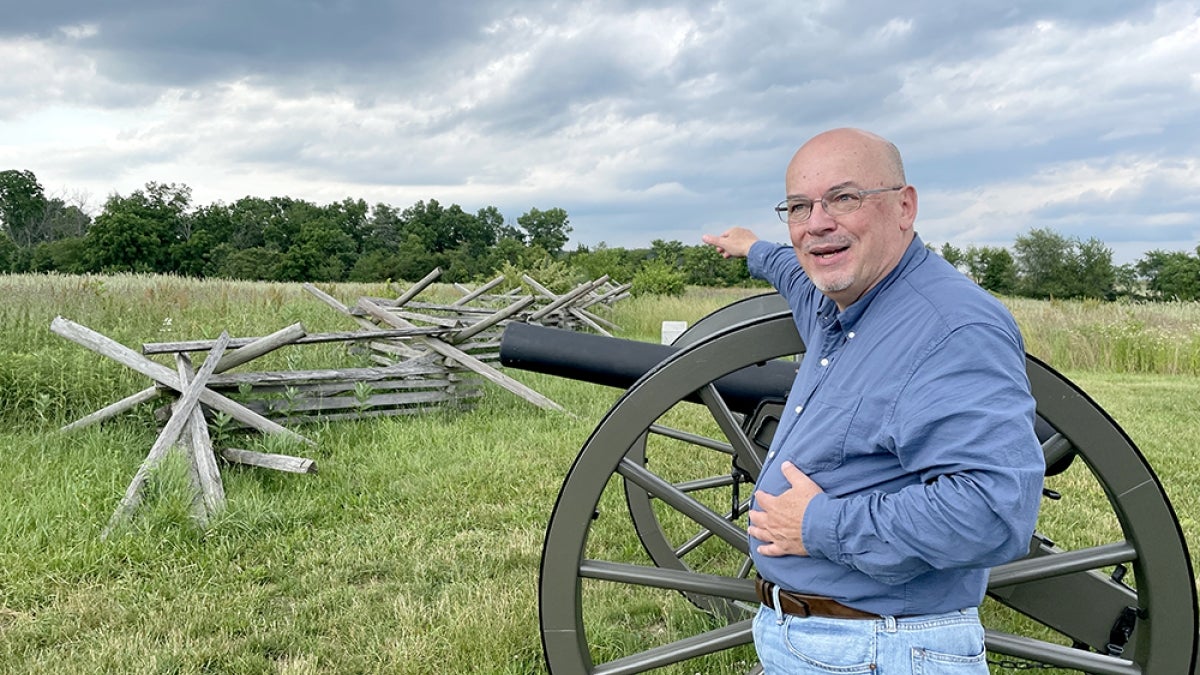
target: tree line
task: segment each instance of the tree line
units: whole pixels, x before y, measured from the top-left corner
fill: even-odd
[[[567,285],[606,274],[618,282],[633,282],[635,293],[681,293],[686,285],[729,286],[752,284],[742,261],[724,260],[712,247],[655,239],[648,248],[627,249],[600,245],[564,250],[572,230],[566,210],[532,208],[510,223],[494,205],[469,213],[456,204],[446,206],[435,200],[421,201],[405,208],[350,199],[323,205],[288,197],[245,197],[234,202],[194,206],[189,186],[151,182],[127,195],[111,194],[94,218],[80,205],[47,195],[32,171],[0,170],[0,272],[119,273],[165,273],[196,277],[293,282],[417,280],[438,266],[448,282],[484,281],[507,271],[535,271],[539,281]],[[1151,250],[1134,264],[1113,265],[1112,251],[1099,240],[1065,237],[1049,229],[1034,229],[1018,237],[1012,247],[956,247],[948,243],[935,250],[985,288],[998,294],[1045,298],[1079,298],[1200,299],[1200,245],[1195,253]]]

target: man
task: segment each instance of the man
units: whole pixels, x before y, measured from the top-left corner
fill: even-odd
[[[1027,553],[1040,500],[1045,461],[1033,429],[1035,406],[1025,371],[1023,340],[1005,307],[924,246],[914,229],[918,194],[906,181],[900,154],[891,142],[862,130],[838,129],[815,136],[796,152],[786,171],[786,198],[776,209],[788,226],[792,247],[768,244],[743,227],[702,238],[726,257],[746,257],[752,275],[769,280],[787,300],[807,349],[756,487],[747,527],[763,603],[753,625],[756,648],[767,673],[988,673],[977,608],[985,593],[987,569]]]

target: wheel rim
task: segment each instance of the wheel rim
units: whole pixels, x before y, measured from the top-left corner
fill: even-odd
[[[775,314],[718,331],[652,369],[616,403],[583,446],[565,480],[547,530],[540,579],[540,616],[547,664],[553,673],[639,673],[709,654],[741,649],[751,641],[748,613],[757,606],[747,565],[708,574],[703,565],[693,565],[658,527],[669,553],[643,560],[615,548],[604,549],[606,557],[590,557],[589,536],[604,541],[615,515],[607,506],[600,521],[593,518],[610,484],[633,483],[641,492],[710,533],[709,542],[728,549],[731,559],[747,557],[744,523],[710,507],[657,466],[643,467],[647,432],[684,397],[699,389],[706,404],[701,409],[721,431],[713,441],[748,450],[752,442],[709,383],[729,372],[803,350],[789,314]],[[1080,391],[1043,364],[1030,359],[1029,372],[1040,414],[1062,435],[1047,445],[1048,456],[1074,452],[1083,461],[1074,473],[1093,474],[1119,528],[1119,537],[1066,550],[1038,541],[1034,556],[993,569],[989,591],[995,605],[1012,607],[1035,625],[1030,632],[988,626],[988,647],[994,654],[1033,659],[1074,670],[1100,673],[1165,675],[1190,672],[1196,648],[1195,588],[1182,533],[1166,495],[1141,454],[1112,420]],[[714,615],[692,634],[638,643],[626,651],[601,643],[606,623],[621,617],[588,608],[613,587],[630,596],[676,591]],[[1122,657],[1096,654],[1069,646],[1071,638],[1094,644],[1109,622],[1105,616],[1131,602],[1144,612]],[[1107,569],[1119,563],[1131,569],[1137,590],[1108,579]],[[646,546],[646,532],[634,522],[633,534]]]

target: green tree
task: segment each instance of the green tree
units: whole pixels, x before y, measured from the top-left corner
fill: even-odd
[[[624,249],[608,247],[606,243],[601,242],[590,250],[585,246],[581,244],[568,257],[568,261],[571,266],[579,271],[581,275],[589,279],[597,279],[605,275],[619,283],[627,283],[633,278],[634,268],[626,258]]]
[[[355,282],[375,282],[399,279],[400,259],[396,254],[381,250],[374,250],[360,254],[356,259],[348,274],[348,280]]]
[[[394,253],[401,243],[401,232],[403,223],[400,211],[394,207],[386,204],[380,203],[373,207],[366,225],[367,230],[362,243],[361,250],[365,253],[377,252]]]
[[[404,245],[411,246],[411,237],[418,237],[423,249],[430,253],[440,253],[454,247],[457,241],[453,222],[455,215],[462,214],[461,208],[454,206],[458,213],[451,216],[437,200],[431,199],[428,203],[420,201],[405,209],[402,214]],[[426,270],[418,279],[430,270]]]
[[[1146,253],[1136,264],[1137,272],[1147,280],[1147,288],[1155,298],[1163,299],[1196,300],[1200,299],[1200,245],[1194,256],[1182,251],[1173,251],[1153,250]]]
[[[17,268],[19,249],[6,231],[0,231],[0,273],[16,272],[21,271]]]
[[[63,199],[55,197],[47,200],[43,214],[43,222],[40,226],[43,241],[49,242],[67,238],[84,237],[93,220],[79,205],[66,203]]]
[[[1015,256],[1020,277],[1019,293],[1031,297],[1071,297],[1071,291],[1074,284],[1070,276],[1070,267],[1068,263],[1071,257],[1072,244],[1070,240],[1047,228],[1034,228],[1029,233],[1017,237],[1014,244]]]
[[[267,247],[286,253],[296,244],[300,237],[302,228],[310,221],[323,218],[325,214],[322,208],[311,202],[285,197],[275,197],[270,200],[271,213],[262,229],[263,239]]]
[[[970,246],[961,256],[969,276],[985,289],[1001,295],[1012,295],[1018,287],[1017,269],[1014,259],[1007,249],[1002,247],[978,247]]]
[[[650,260],[645,263],[635,274],[631,283],[630,293],[634,296],[649,295],[663,295],[680,296],[684,293],[686,286],[686,279],[684,274],[676,268],[660,260]]]
[[[265,247],[239,248],[229,243],[223,243],[218,245],[214,252],[214,260],[216,264],[216,276],[227,279],[244,280],[276,280],[279,276],[277,271],[282,263],[283,254],[274,249]]]
[[[345,232],[329,217],[308,219],[301,223],[292,245],[283,255],[277,271],[277,279],[283,281],[306,281],[319,282],[342,281],[353,264],[356,252],[353,238]]]
[[[242,250],[267,246],[266,231],[273,221],[283,219],[283,200],[275,198],[269,200],[247,196],[233,203],[228,210],[228,233],[218,238],[231,244],[237,249]]]
[[[337,228],[350,237],[356,251],[362,250],[364,244],[371,231],[370,220],[370,209],[365,201],[360,199],[356,200],[347,198],[339,202],[328,205],[324,209],[327,216],[335,223]]]
[[[220,262],[217,256],[219,242],[214,234],[208,230],[192,230],[191,236],[184,240],[175,242],[171,247],[170,251],[174,266],[173,272],[185,276],[202,278],[216,275]]]
[[[174,272],[171,250],[173,244],[186,239],[191,190],[185,185],[148,183],[144,190],[139,190],[126,197],[115,194],[108,199],[103,210],[85,236],[89,270],[109,272]]]
[[[955,267],[960,269],[967,264],[967,254],[954,246],[948,242],[945,242],[940,249],[940,256]]]
[[[65,237],[49,241],[41,242],[33,247],[28,271],[47,272],[54,271],[70,274],[82,274],[88,272],[85,241],[83,237]]]
[[[1112,261],[1112,250],[1097,238],[1090,238],[1085,241],[1074,240],[1074,247],[1069,261],[1071,277],[1075,281],[1072,297],[1077,297],[1111,299],[1115,298],[1115,271]]]
[[[683,268],[688,284],[706,286],[728,287],[747,283],[751,279],[745,262],[739,259],[726,259],[712,246],[704,244],[683,248]]]
[[[529,249],[525,245],[522,239],[505,235],[498,240],[495,246],[490,249],[488,256],[488,268],[497,274],[505,264],[519,265],[527,257]]]
[[[42,229],[47,202],[43,189],[32,171],[5,170],[0,172],[0,226],[18,247],[26,248],[45,239]]]
[[[651,242],[651,247],[650,258],[661,261],[670,267],[678,269],[682,266],[684,255],[684,245],[678,241],[665,241],[660,239],[656,239]]]
[[[481,209],[476,213],[476,217],[480,222],[481,226],[492,233],[493,240],[497,242],[505,238],[512,239],[525,245],[525,234],[519,229],[509,224],[497,208],[493,206],[488,206]]]
[[[397,249],[397,257],[399,261],[396,271],[396,280],[402,280],[414,282],[422,278],[440,264],[440,258],[426,248],[425,242],[417,233],[409,233]]]
[[[1014,249],[1020,280],[1018,291],[1030,297],[1080,298],[1114,298],[1115,273],[1111,250],[1094,237],[1084,242],[1075,237],[1065,237],[1047,228],[1038,228],[1016,238]]]
[[[534,208],[517,219],[518,224],[525,232],[527,236],[526,240],[529,246],[539,246],[552,256],[557,256],[561,254],[572,230],[569,224],[568,214],[561,208],[556,207],[544,211]]]

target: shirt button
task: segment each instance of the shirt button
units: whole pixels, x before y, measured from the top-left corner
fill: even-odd
[[[827,366],[829,364],[829,360],[826,358],[822,358],[819,363],[823,367]]]
[[[798,415],[802,412],[803,408],[802,404],[795,407],[795,413]]]
[[[773,458],[776,454],[776,452],[774,451],[772,451],[768,453],[768,458]]]
[[[852,331],[848,333],[847,337],[851,339],[853,339],[855,336],[855,332]]]

